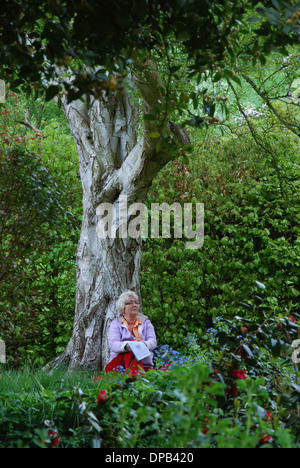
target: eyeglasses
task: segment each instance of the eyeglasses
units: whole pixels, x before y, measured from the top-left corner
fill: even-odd
[[[126,303],[124,304],[126,305],[139,305],[139,302],[137,301],[130,301]]]

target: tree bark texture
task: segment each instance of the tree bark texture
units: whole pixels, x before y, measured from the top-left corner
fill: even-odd
[[[116,302],[121,293],[129,289],[134,290],[140,297],[141,239],[119,238],[118,229],[115,238],[100,239],[97,234],[97,207],[102,203],[111,203],[117,208],[121,197],[126,195],[128,205],[137,202],[143,203],[153,179],[170,158],[169,154],[156,152],[157,139],[149,138],[150,131],[158,130],[156,122],[145,120],[143,124],[143,135],[138,142],[139,112],[151,114],[162,98],[163,88],[159,72],[152,61],[137,62],[135,72],[130,76],[131,83],[139,90],[141,106],[125,91],[121,96],[114,95],[98,100],[89,98],[90,102],[79,100],[68,104],[64,103],[64,111],[70,126],[78,151],[83,194],[83,216],[81,232],[77,253],[77,278],[76,301],[73,335],[64,353],[54,360],[54,365],[65,364],[71,367],[83,366],[103,370],[109,358],[107,336],[110,323],[117,313]],[[159,129],[161,133],[168,128],[164,122]]]

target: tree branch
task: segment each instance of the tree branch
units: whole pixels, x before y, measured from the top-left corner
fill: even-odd
[[[41,133],[42,135],[42,131],[38,129],[31,124],[29,122],[30,114],[28,109],[26,109],[25,116],[25,121],[21,120],[18,120],[17,122],[23,125],[36,132],[37,133]]]
[[[273,165],[277,174],[280,186],[280,188],[282,196],[286,197],[286,194],[284,188],[280,171],[275,157],[274,156],[273,152],[265,145],[260,141],[255,132],[246,113],[245,112],[240,102],[240,100],[236,91],[229,78],[227,78],[227,81],[235,96],[239,110],[243,116],[245,120],[253,138],[257,145],[260,147],[267,153],[271,156],[273,163]]]
[[[148,135],[154,132],[163,133],[167,126],[168,122],[166,119],[160,123],[158,109],[160,109],[164,100],[165,88],[161,75],[155,62],[151,59],[140,60],[135,57],[133,59],[134,67],[132,75],[136,86],[140,93],[142,101],[142,110],[143,116],[148,115],[153,116],[153,119],[144,119],[143,126],[144,145],[150,150],[155,148],[157,141]]]
[[[255,83],[253,82],[249,76],[244,73],[241,74],[244,78],[252,87],[256,92],[263,100],[267,105],[272,112],[274,113],[281,123],[285,126],[292,132],[299,137],[300,135],[300,125],[288,122],[280,115],[271,103],[270,101],[263,92],[259,90]]]
[[[17,122],[29,128],[37,133],[42,133],[42,131],[36,128],[28,122],[27,121],[19,120]]]
[[[281,66],[273,72],[270,74],[264,79],[259,87],[259,90],[261,90],[264,84],[275,75],[281,71],[289,67],[287,66],[289,65],[283,65]]]
[[[144,119],[143,124],[143,151],[145,152],[146,166],[148,160],[148,167],[145,167],[144,176],[148,181],[151,176],[151,170],[155,174],[171,159],[172,155],[171,148],[166,150],[158,151],[157,149],[160,139],[159,135],[163,138],[167,134],[172,132],[181,146],[190,145],[190,140],[187,132],[178,125],[169,121],[167,108],[168,104],[168,97],[161,74],[155,62],[151,59],[140,60],[135,57],[133,58],[134,68],[132,74],[134,82],[140,93],[142,101],[142,111]],[[160,109],[163,109],[163,103],[166,107],[162,117]],[[157,133],[157,138],[153,137]]]

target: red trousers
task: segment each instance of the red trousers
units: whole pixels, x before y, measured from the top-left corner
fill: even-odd
[[[105,369],[106,374],[113,371],[118,372],[125,369],[126,372],[131,375],[137,375],[154,368],[150,367],[147,367],[143,365],[142,361],[137,361],[133,353],[131,352],[126,353],[117,355],[112,361],[108,363]],[[169,367],[171,363],[161,366],[159,369],[166,371]]]
[[[108,363],[105,369],[106,373],[113,371],[118,372],[125,369],[129,374],[134,375],[138,374],[145,371],[149,370],[151,368],[144,367],[142,361],[137,361],[133,353],[131,351],[126,353],[117,355],[112,361]]]

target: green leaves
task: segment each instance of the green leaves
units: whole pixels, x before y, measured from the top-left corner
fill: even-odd
[[[156,139],[161,137],[160,133],[158,132],[150,132],[148,135],[149,139],[150,138]]]
[[[6,128],[5,132],[0,131],[1,146],[0,151],[0,262],[2,269],[0,276],[0,327],[6,341],[9,336],[10,350],[9,360],[20,362],[29,356],[35,364],[43,364],[57,353],[62,352],[70,339],[74,310],[75,282],[75,259],[74,254],[78,240],[80,224],[79,214],[81,210],[80,195],[81,187],[78,179],[76,154],[71,136],[66,129],[63,118],[54,103],[46,104],[38,95],[27,101],[24,96],[11,95],[6,100],[4,112],[0,114],[0,129]],[[23,119],[26,108],[30,110],[30,122],[35,126],[42,129],[44,118],[48,125],[38,133],[20,124],[16,124],[16,120]]]
[[[184,56],[184,60],[188,63],[190,75],[202,75],[203,70],[219,67],[228,55],[233,59],[241,53],[253,56],[252,49],[245,46],[245,35],[251,38],[246,42],[253,43],[259,36],[259,44],[253,59],[259,58],[263,64],[266,55],[270,53],[272,45],[285,46],[299,41],[299,23],[296,6],[283,1],[273,2],[273,6],[260,8],[256,14],[261,15],[260,21],[256,23],[258,16],[251,17],[253,27],[258,26],[254,31],[247,27],[249,17],[257,5],[257,0],[252,0],[246,4],[240,0],[235,2],[188,2],[180,1],[175,5],[159,1],[149,7],[147,0],[141,0],[137,5],[128,0],[115,0],[113,9],[110,4],[100,4],[95,0],[91,0],[88,7],[83,3],[48,2],[43,9],[37,0],[25,4],[18,0],[2,4],[0,70],[1,75],[5,72],[12,86],[23,85],[28,91],[39,84],[47,88],[50,82],[57,77],[57,67],[67,67],[76,78],[74,83],[68,90],[69,100],[76,99],[87,93],[93,94],[98,98],[103,90],[119,91],[123,85],[122,81],[132,64],[131,55],[133,50],[143,58],[154,51],[159,61],[167,60],[169,73],[179,78],[180,65],[170,62],[170,50],[173,46],[178,48]],[[108,85],[107,79],[99,80],[95,75],[95,70],[100,66],[107,77],[113,74],[120,76],[120,88]],[[60,90],[53,85],[47,92],[47,99],[51,99]],[[223,75],[223,71],[215,74],[215,80],[219,81]],[[238,82],[239,78],[232,76],[233,81]]]
[[[143,116],[144,120],[152,121],[156,121],[157,119],[158,118],[151,114],[144,114]]]

